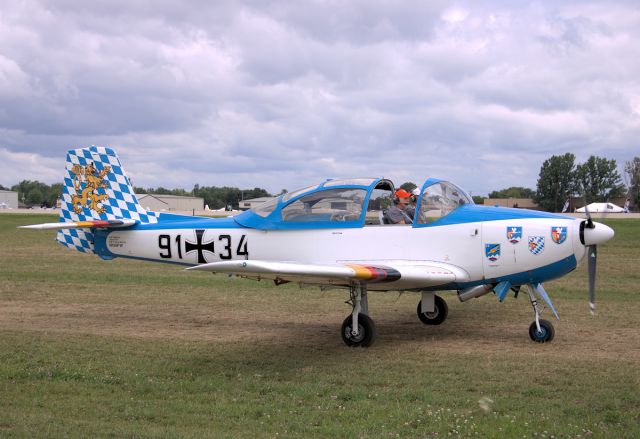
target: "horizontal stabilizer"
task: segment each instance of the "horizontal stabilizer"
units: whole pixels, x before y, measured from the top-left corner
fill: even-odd
[[[137,221],[132,219],[122,219],[120,220],[91,220],[87,221],[65,222],[47,223],[23,226],[18,226],[18,228],[29,229],[36,229],[40,230],[55,229],[59,230],[62,229],[93,228],[122,228],[135,225]]]

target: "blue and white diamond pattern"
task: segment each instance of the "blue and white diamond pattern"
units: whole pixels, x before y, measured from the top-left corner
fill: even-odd
[[[545,241],[544,236],[529,236],[528,239],[528,247],[531,253],[535,255],[537,255],[541,253],[544,249],[545,245]]]
[[[133,188],[123,169],[119,159],[113,150],[109,148],[93,146],[89,148],[76,149],[68,151],[66,162],[60,217],[60,222],[69,222],[93,220],[133,219],[143,223],[157,223],[158,214],[154,212],[149,212],[142,208],[133,192]],[[72,198],[76,193],[73,181],[74,176],[71,171],[74,165],[86,166],[93,162],[97,172],[103,171],[107,165],[112,169],[105,175],[104,181],[107,185],[107,189],[99,189],[99,193],[104,192],[108,198],[99,203],[106,209],[101,215],[84,206],[80,213],[75,213]],[[83,252],[93,252],[93,234],[88,229],[65,229],[58,232],[57,239],[61,244]]]

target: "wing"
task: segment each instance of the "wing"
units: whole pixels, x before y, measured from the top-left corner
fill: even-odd
[[[376,288],[379,289],[395,289],[429,287],[447,284],[454,282],[463,282],[469,279],[468,273],[459,267],[449,264],[431,261],[420,262],[410,261],[376,261],[372,263],[346,261],[331,265],[307,264],[288,262],[253,260],[243,260],[208,263],[188,268],[188,270],[205,271],[216,273],[224,273],[257,279],[273,279],[276,283],[297,282],[342,285],[348,285],[356,281],[364,281],[369,284],[388,283],[390,288]]]

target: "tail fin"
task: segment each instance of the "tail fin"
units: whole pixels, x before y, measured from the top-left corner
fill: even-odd
[[[93,147],[71,150],[67,154],[60,215],[60,222],[73,222],[97,220],[133,220],[143,223],[156,223],[158,215],[154,212],[146,211],[138,202],[130,182],[115,152],[109,148],[91,146]],[[83,252],[94,252],[93,235],[91,229],[59,229],[56,239],[62,244]]]

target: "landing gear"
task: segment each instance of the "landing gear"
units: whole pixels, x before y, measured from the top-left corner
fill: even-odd
[[[369,347],[374,341],[377,334],[375,325],[372,319],[365,314],[360,313],[358,316],[358,329],[356,335],[354,335],[352,320],[353,321],[352,316],[348,316],[344,321],[342,325],[342,339],[347,346],[354,347]]]
[[[539,304],[534,294],[534,287],[531,285],[527,285],[527,289],[528,295],[535,313],[535,321],[530,324],[529,331],[529,335],[533,342],[544,343],[549,342],[553,340],[555,333],[553,325],[549,321],[539,318],[544,309],[544,305]],[[547,296],[543,289],[544,294],[542,298],[550,304],[550,300]],[[552,309],[555,314],[555,310],[551,305]]]
[[[435,295],[433,298],[434,301],[433,306],[433,311],[427,311],[423,312],[422,305],[423,301],[418,302],[417,311],[417,315],[421,322],[427,325],[438,325],[442,323],[446,320],[448,313],[448,307],[445,301],[439,296]],[[426,305],[426,299],[425,302]]]
[[[341,335],[344,342],[347,346],[354,347],[369,347],[374,343],[377,333],[375,325],[373,321],[368,315],[368,302],[365,282],[360,283],[352,286],[350,290],[350,301],[348,303],[352,305],[353,310],[351,315],[347,316],[342,325]]]
[[[532,340],[536,342],[541,343],[549,342],[554,339],[555,331],[553,326],[548,320],[541,319],[537,322],[535,321],[530,324],[529,331],[529,335]],[[539,324],[539,330],[537,324],[537,323]]]

